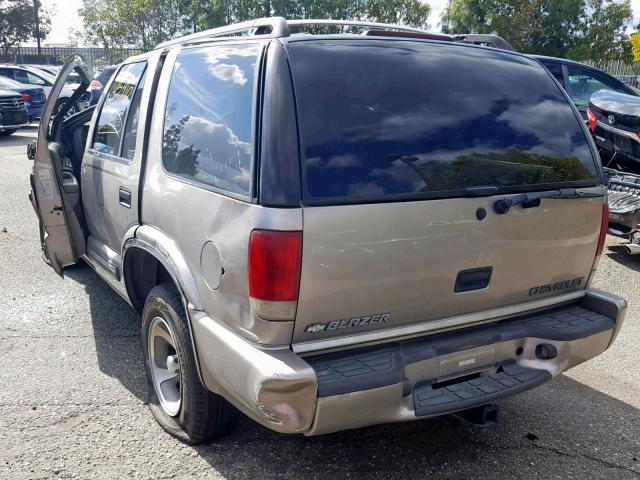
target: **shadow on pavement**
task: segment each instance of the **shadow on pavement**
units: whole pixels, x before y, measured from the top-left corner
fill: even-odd
[[[242,416],[236,432],[212,445],[190,447],[223,477],[231,480],[253,478],[339,479],[344,478],[423,478],[431,476],[450,478],[493,478],[640,478],[640,410],[565,376],[561,376],[534,390],[499,402],[501,421],[494,427],[479,429],[461,424],[452,416],[407,423],[377,426],[316,437],[277,434]],[[90,299],[92,321],[100,370],[116,379],[140,400],[146,401],[146,383],[139,332],[140,320],[135,311],[84,263],[65,272],[70,277],[83,284]]]
[[[605,253],[609,258],[618,263],[637,272],[640,272],[640,255],[632,255],[627,252],[622,243],[618,245],[611,245],[607,247]]]
[[[18,132],[9,136],[0,136],[0,149],[4,147],[13,147],[23,145],[25,146],[24,155],[24,160],[28,161],[26,154],[26,145],[37,138],[37,129],[27,127],[26,129],[22,129]],[[26,136],[19,133],[26,133],[33,134],[33,136]]]
[[[65,275],[83,285],[88,296],[98,362],[100,371],[116,379],[135,396],[143,402],[147,401],[147,387],[140,335],[140,319],[137,313],[103,280],[84,262],[80,262],[77,266],[65,269]]]

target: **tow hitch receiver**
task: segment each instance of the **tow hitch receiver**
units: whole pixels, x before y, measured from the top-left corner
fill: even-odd
[[[465,423],[470,424],[473,426],[482,428],[492,426],[496,424],[498,420],[498,406],[494,404],[487,404],[454,413],[453,416],[459,419]]]

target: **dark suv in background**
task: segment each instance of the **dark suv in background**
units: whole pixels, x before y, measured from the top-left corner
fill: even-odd
[[[29,125],[28,112],[27,107],[21,94],[17,93],[13,91],[0,88],[0,137],[12,135],[18,128]]]

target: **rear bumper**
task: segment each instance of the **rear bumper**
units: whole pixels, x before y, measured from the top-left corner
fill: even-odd
[[[440,415],[484,404],[534,387],[568,369],[600,354],[610,346],[622,326],[627,303],[618,297],[591,288],[578,303],[488,324],[391,343],[305,357],[301,357],[287,347],[270,349],[251,344],[200,312],[190,312],[202,378],[207,388],[224,396],[251,418],[276,431],[312,435],[382,423],[405,421]]]

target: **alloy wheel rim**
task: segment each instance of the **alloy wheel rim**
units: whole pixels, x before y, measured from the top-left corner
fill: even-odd
[[[172,330],[164,319],[160,317],[154,317],[150,326],[148,340],[148,349],[153,385],[161,406],[169,416],[174,417],[179,413],[181,405],[181,367]]]

